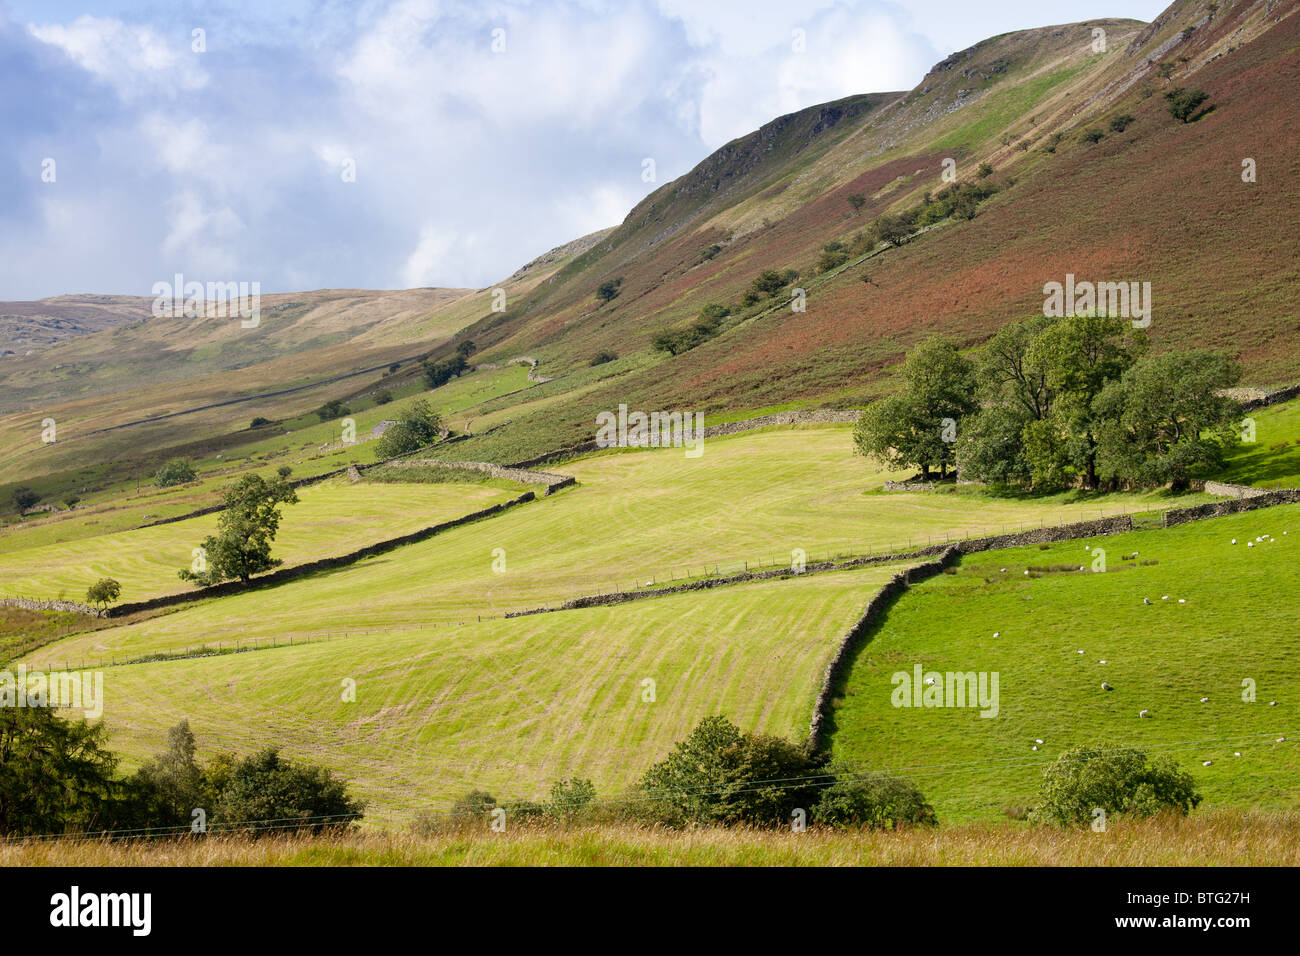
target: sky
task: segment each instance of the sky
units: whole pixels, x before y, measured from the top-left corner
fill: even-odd
[[[258,281],[264,293],[323,288],[487,287],[550,248],[621,221],[636,202],[731,140],[784,113],[856,93],[911,89],[944,56],[1002,32],[1103,17],[1155,18],[1165,0],[913,0],[532,0],[294,0],[211,3],[0,0],[0,301],[79,293],[143,295],[178,273],[199,282]]]

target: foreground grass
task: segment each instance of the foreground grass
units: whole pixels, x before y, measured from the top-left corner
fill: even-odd
[[[1131,822],[1114,821],[1105,833],[1014,825],[968,825],[896,832],[810,830],[801,834],[782,831],[707,828],[680,832],[632,825],[516,829],[503,833],[482,832],[423,836],[369,831],[335,836],[253,839],[231,836],[195,840],[106,843],[98,841],[59,841],[0,845],[0,866],[1190,866],[1300,866],[1300,814],[1220,811]]]
[[[1300,663],[1294,654],[1300,609],[1294,599],[1300,544],[1300,506],[1290,505],[1159,530],[968,555],[954,571],[916,585],[896,602],[857,655],[834,714],[835,756],[912,776],[944,819],[992,818],[1032,802],[1044,766],[1071,746],[1101,741],[1167,754],[1191,773],[1210,806],[1298,808],[1300,769]],[[981,718],[974,708],[892,706],[895,672],[911,674],[918,663],[926,672],[999,672],[1001,709],[994,718]],[[1025,576],[1030,567],[1091,567],[1094,547],[1105,549],[1108,573],[1057,571]],[[1242,700],[1245,680],[1254,682],[1256,702]],[[1267,532],[1275,539],[1245,547]]]

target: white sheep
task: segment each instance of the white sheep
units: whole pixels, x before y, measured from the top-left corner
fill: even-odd
[[[1286,736],[1282,736],[1278,738],[1276,742],[1281,743],[1286,741]]]
[[[1103,664],[1103,665],[1107,663],[1107,660],[1104,659],[1099,661],[1099,664]]]
[[[1269,706],[1276,706],[1278,702],[1274,701],[1270,701]]]
[[[1185,599],[1178,599],[1178,603],[1183,604],[1187,603]]]
[[[1232,546],[1237,544],[1237,540],[1238,539],[1234,538],[1231,541]]]
[[[996,638],[1000,637],[1000,632],[994,632],[992,637]]]
[[[1144,597],[1143,600],[1144,605],[1151,605],[1152,602],[1147,598]]]
[[[1082,649],[1080,649],[1076,652],[1080,655],[1082,655],[1086,652]]]
[[[1140,711],[1139,716],[1141,718],[1145,718],[1149,716],[1149,712],[1146,708]]]
[[[1239,752],[1234,752],[1234,757],[1241,757],[1241,753]]]
[[[1101,689],[1104,691],[1110,691],[1114,688],[1106,682],[1104,680],[1101,684]]]
[[[1205,760],[1207,761],[1203,761],[1203,766],[1207,767],[1211,765],[1213,761],[1209,760]]]
[[[1044,740],[1040,738],[1036,738],[1036,744],[1040,745],[1044,744]]]
[[[1209,701],[1210,697],[1202,697],[1200,700],[1201,703],[1205,703]]]
[[[1036,752],[1038,749],[1038,747],[1039,746],[1035,745],[1031,747],[1031,750]]]

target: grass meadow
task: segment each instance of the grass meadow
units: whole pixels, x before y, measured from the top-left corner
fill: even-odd
[[[965,556],[953,573],[936,576],[905,592],[861,647],[835,709],[832,746],[837,758],[911,775],[931,799],[942,820],[988,819],[1032,803],[1041,771],[1057,754],[1075,745],[1102,742],[1168,754],[1195,777],[1208,807],[1300,808],[1300,664],[1295,656],[1300,610],[1294,599],[1294,570],[1300,557],[1300,506],[1290,505],[1151,531]],[[980,718],[976,709],[893,707],[891,675],[920,663],[926,672],[997,671],[1000,675],[1000,712],[995,719]],[[1032,567],[1092,565],[1094,546],[1105,549],[1107,571],[1023,573]],[[1254,681],[1255,703],[1243,701],[1243,680]],[[1274,539],[1246,547],[1267,533]]]

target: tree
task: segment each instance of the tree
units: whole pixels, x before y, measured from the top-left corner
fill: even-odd
[[[102,578],[89,587],[86,593],[86,599],[87,603],[105,607],[119,598],[121,593],[121,587],[119,582],[111,578]]]
[[[823,790],[811,813],[812,819],[818,823],[836,827],[862,827],[870,829],[894,829],[906,825],[932,826],[938,823],[933,809],[919,789],[910,781],[882,773],[873,773],[863,776],[844,776]]]
[[[766,735],[743,734],[731,721],[721,716],[707,717],[662,761],[649,768],[639,783],[648,813],[661,822],[676,825],[688,823],[742,823],[766,825],[788,822],[794,807],[810,807],[824,778],[819,772],[824,760],[782,739]]]
[[[977,177],[983,179],[989,177],[994,172],[994,168],[987,162],[981,162],[977,170]]]
[[[391,392],[385,389],[376,392],[374,397],[376,406],[390,404],[393,400],[393,396]]]
[[[1095,402],[1097,417],[1104,423],[1099,432],[1099,473],[1104,477],[1137,484],[1171,484],[1176,491],[1186,488],[1193,471],[1221,467],[1227,450],[1236,445],[1240,405],[1219,391],[1237,385],[1241,371],[1227,355],[1206,350],[1167,353],[1145,359],[1106,386]]]
[[[253,473],[243,476],[224,490],[224,509],[218,517],[218,534],[203,539],[202,547],[205,554],[206,568],[200,571],[184,569],[179,572],[180,579],[204,586],[234,579],[247,583],[253,575],[279,566],[282,562],[271,557],[270,548],[278,529],[281,504],[295,504],[299,498],[282,476],[267,480]]]
[[[177,828],[191,824],[193,810],[200,809],[210,812],[214,806],[207,776],[196,760],[197,742],[186,720],[182,721],[169,729],[166,748],[161,754],[143,764],[126,782],[121,821],[133,828]]]
[[[1197,109],[1208,99],[1208,94],[1204,91],[1179,87],[1166,93],[1167,106],[1171,115],[1185,123],[1190,122],[1201,115],[1196,113]]]
[[[250,429],[254,429],[272,424],[270,420],[261,416],[257,416],[252,419],[249,426]]]
[[[40,500],[40,496],[29,488],[24,486],[14,490],[12,494],[12,500],[15,508],[20,515],[35,506]]]
[[[277,474],[279,477],[287,479],[292,472],[292,467],[288,465],[282,465],[277,468]]]
[[[960,354],[955,341],[936,336],[912,350],[903,364],[904,387],[899,393],[874,403],[865,410],[854,429],[854,441],[859,453],[887,465],[920,467],[923,478],[928,479],[931,469],[939,469],[941,478],[955,461],[955,432],[963,418],[976,408],[974,364]]]
[[[618,295],[620,291],[620,287],[623,281],[621,277],[614,279],[608,280],[600,285],[597,290],[597,297],[604,303],[608,303]]]
[[[167,487],[186,483],[194,481],[196,477],[196,472],[193,466],[185,459],[175,458],[163,465],[154,475],[154,482],[157,487]]]
[[[8,682],[0,697],[0,836],[17,837],[90,831],[103,824],[103,813],[119,792],[114,777],[117,760],[104,746],[107,731],[102,724],[92,726],[83,721],[74,722],[59,717],[47,706],[16,707],[11,695],[21,691]]]
[[[1059,437],[1060,447],[1052,453],[1064,455],[1070,467],[1081,474],[1086,488],[1096,488],[1098,484],[1096,455],[1099,428],[1103,421],[1092,404],[1109,381],[1118,378],[1133,364],[1146,348],[1145,338],[1133,329],[1127,320],[1103,315],[1080,315],[1063,319],[1048,326],[1034,338],[1030,348],[1030,361],[1046,370],[1046,383],[1054,396],[1051,426],[1038,426],[1034,435],[1049,445],[1053,436]]]
[[[235,763],[216,795],[214,819],[219,826],[239,828],[256,834],[292,830],[321,831],[348,827],[362,816],[364,804],[348,795],[346,784],[327,769],[282,758],[276,748],[267,748]]]
[[[443,428],[442,417],[425,398],[414,400],[407,408],[401,419],[387,429],[376,443],[376,456],[381,459],[390,458],[409,453],[436,442]]]
[[[66,495],[63,500],[65,505],[68,509],[71,509],[81,501],[81,497],[74,495]]]
[[[1139,750],[1095,745],[1077,747],[1065,752],[1045,770],[1039,794],[1039,802],[1030,813],[1031,820],[1066,826],[1082,826],[1092,822],[1098,809],[1110,815],[1148,816],[1168,809],[1185,816],[1202,801],[1190,774],[1179,770],[1168,756],[1152,761]]]
[[[475,344],[472,340],[464,340],[457,344],[456,349],[456,353],[464,358],[468,358],[477,348]]]
[[[847,196],[847,200],[852,208],[855,215],[860,212],[867,202],[866,197],[860,193],[854,193]]]

